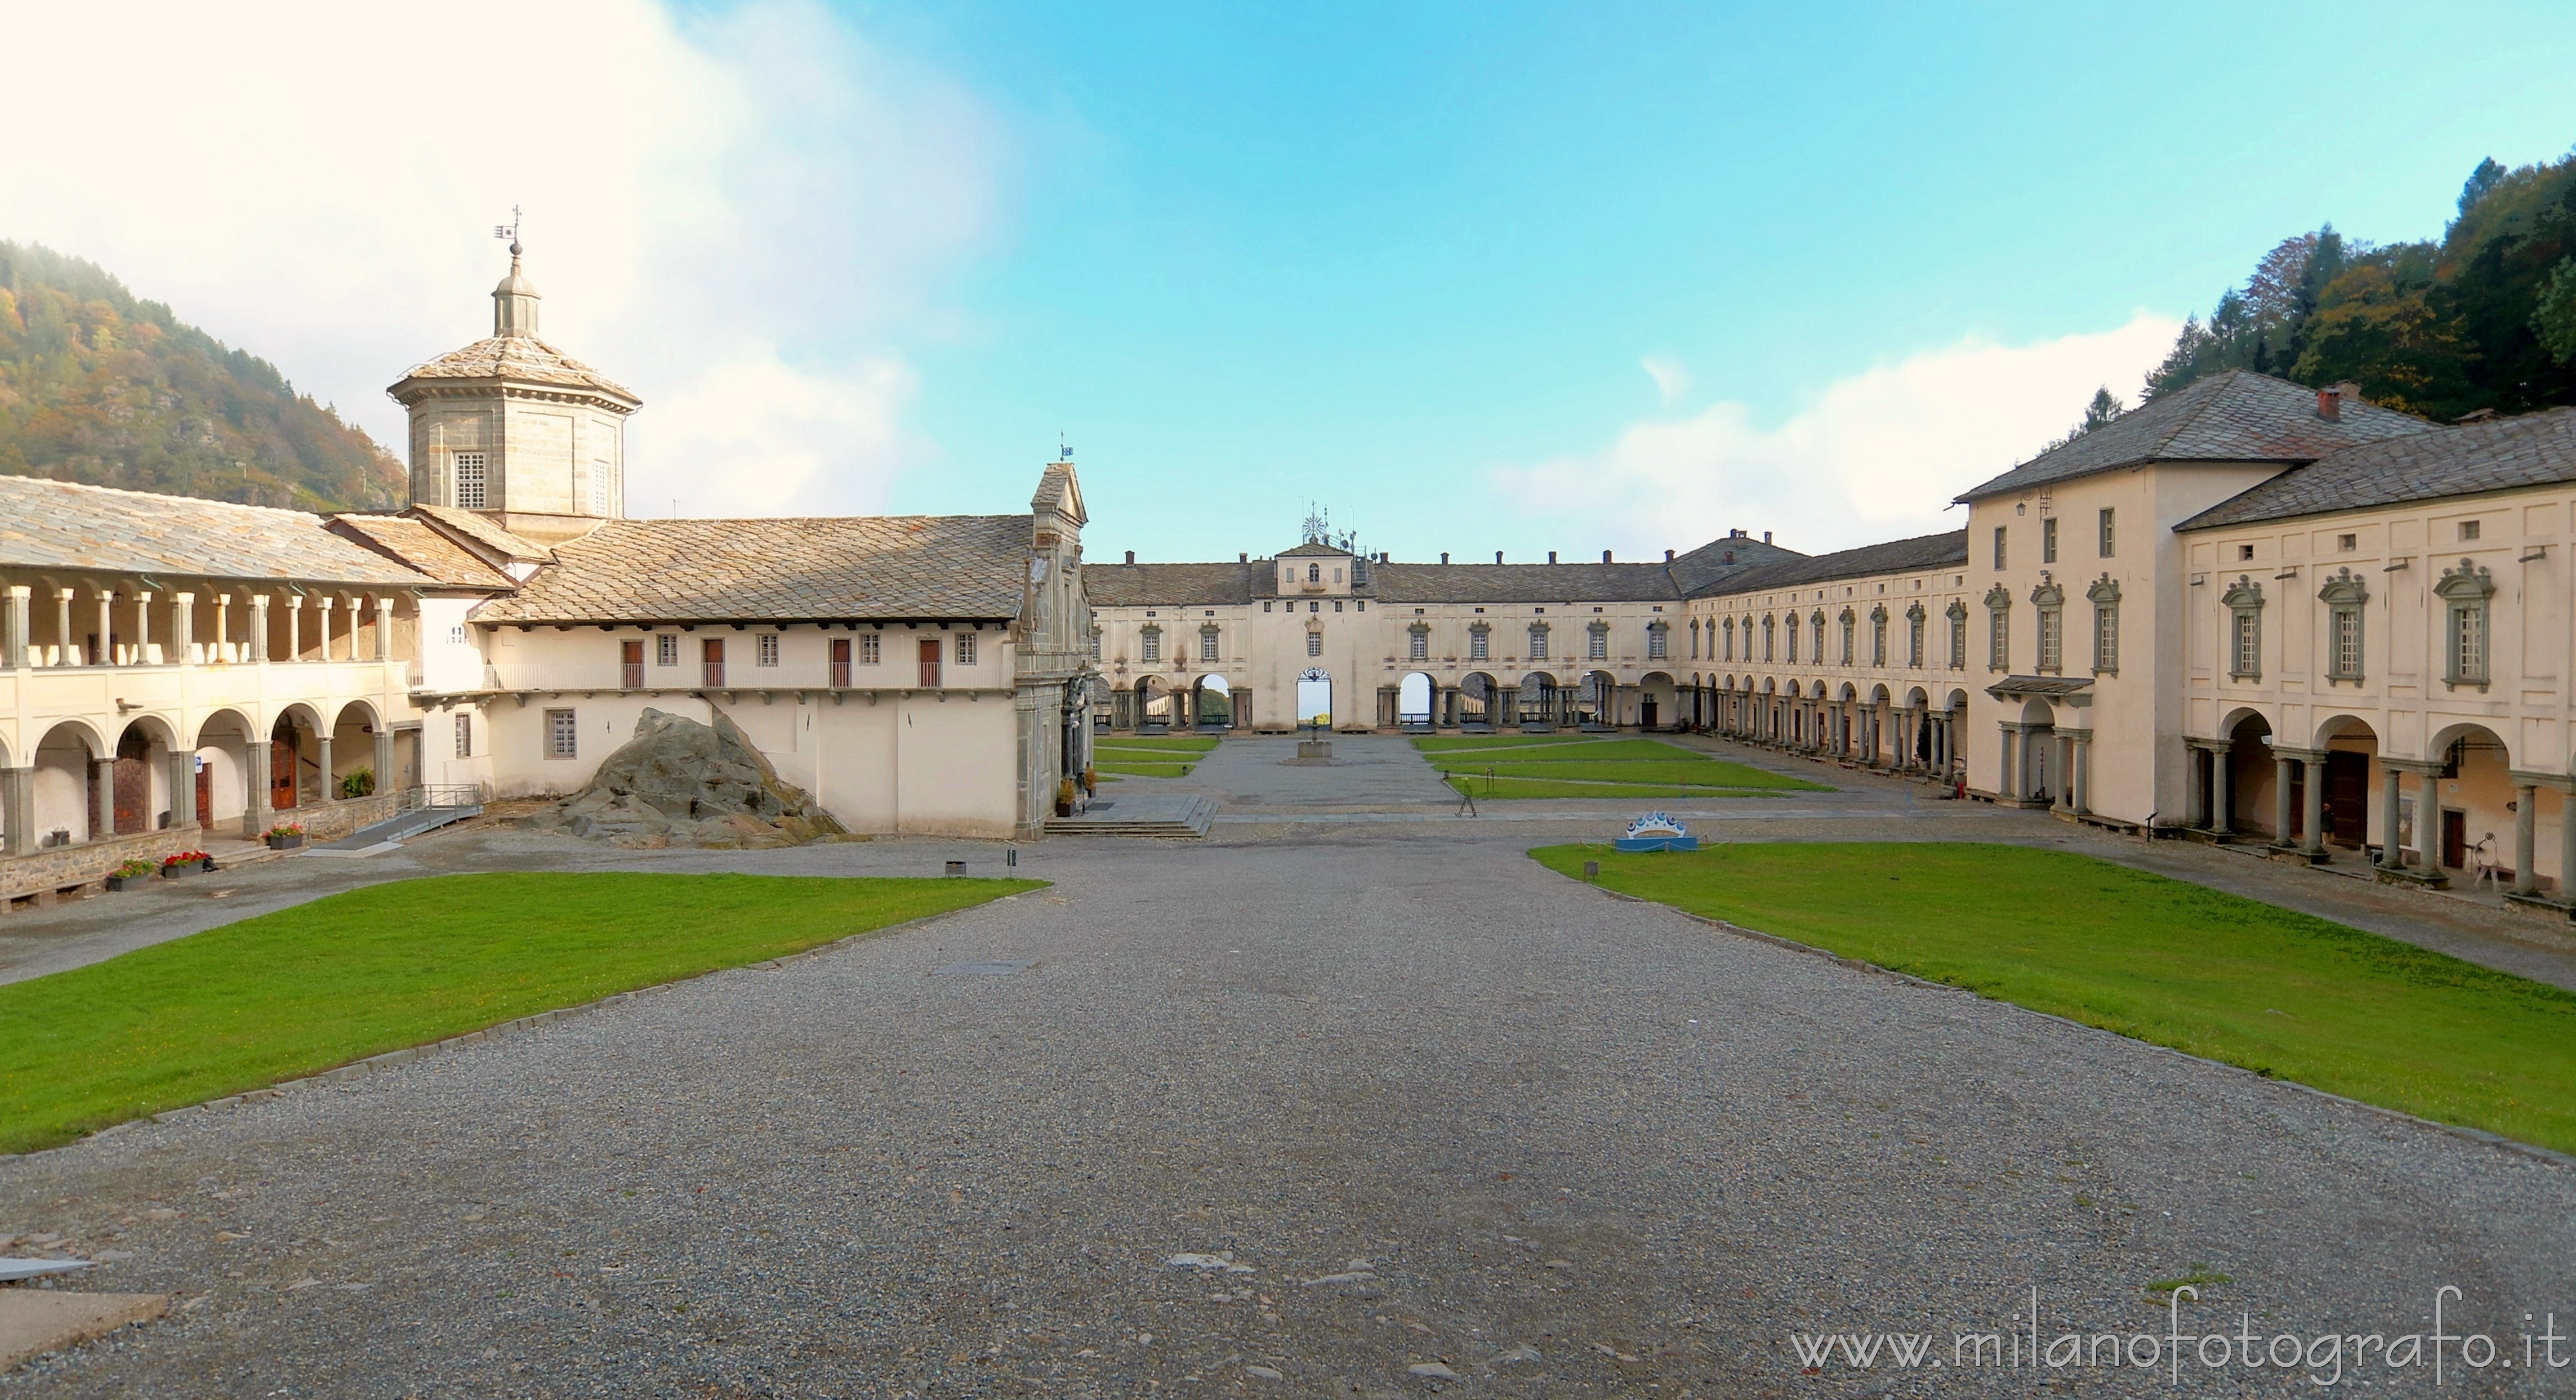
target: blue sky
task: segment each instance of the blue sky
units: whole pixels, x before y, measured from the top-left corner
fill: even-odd
[[[381,392],[406,366],[487,333],[496,221],[523,204],[548,337],[644,394],[629,440],[632,514],[1012,510],[1064,432],[1085,475],[1094,557],[1221,558],[1288,545],[1310,499],[1397,557],[1649,554],[1741,525],[1811,551],[1945,528],[1944,502],[2062,431],[2098,382],[2130,396],[2185,314],[2204,310],[2274,242],[2327,221],[2364,239],[2436,236],[2475,162],[2552,160],[2576,144],[2576,44],[2564,5],[2339,6],[1105,5],[754,0],[673,8],[656,0],[453,0],[440,27],[370,8],[232,15],[102,4],[31,11],[19,36],[35,50],[119,52],[120,100],[101,105],[76,64],[20,72],[22,107],[83,112],[0,167],[0,233],[88,255],[223,338],[266,356],[399,452],[403,418]]]

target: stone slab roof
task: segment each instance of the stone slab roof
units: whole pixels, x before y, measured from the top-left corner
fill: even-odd
[[[406,565],[445,586],[506,592],[513,581],[422,520],[401,516],[342,515],[331,518],[328,529]]]
[[[2337,422],[2319,416],[2315,389],[2249,371],[2229,370],[2161,396],[2099,428],[1959,495],[1958,502],[2016,493],[2050,483],[2153,461],[2260,462],[2306,463],[2359,444],[2432,431],[2438,426],[2420,418],[2349,399],[2341,405]]]
[[[430,582],[423,574],[330,531],[320,515],[17,476],[0,476],[0,566],[160,575],[170,578],[274,579],[405,589]]]
[[[1697,597],[1728,591],[1728,581],[1751,568],[1805,558],[1797,552],[1748,536],[1730,534],[1677,557],[1667,566],[1677,586],[1688,596]]]
[[[2255,486],[2177,525],[2176,530],[2195,530],[2538,486],[2576,482],[2576,407],[2558,409],[2460,426],[2349,448]]]
[[[1311,541],[1280,551],[1278,557],[1351,557],[1350,552],[1324,543]]]
[[[416,380],[492,380],[593,389],[639,404],[636,393],[531,334],[512,334],[485,338],[416,366],[388,391],[401,400],[402,386]]]
[[[1967,531],[1961,530],[1880,543],[1817,556],[1794,559],[1747,570],[1702,593],[1730,596],[1852,578],[1963,566],[1968,562]]]
[[[1094,606],[1220,606],[1249,604],[1255,597],[1254,579],[1269,576],[1268,560],[1258,563],[1083,564],[1082,572],[1085,594]]]
[[[1372,596],[1388,603],[1563,602],[1676,601],[1683,597],[1662,562],[1626,564],[1434,564],[1392,563],[1371,565]]]
[[[453,536],[461,536],[473,546],[488,552],[488,556],[511,562],[538,563],[552,558],[552,548],[517,535],[477,512],[446,506],[414,504],[404,514],[427,520]]]
[[[554,562],[538,570],[516,593],[478,606],[473,616],[480,622],[648,622],[901,619],[1003,620],[1019,616],[1032,529],[1031,516],[983,516],[618,520],[554,549]]]

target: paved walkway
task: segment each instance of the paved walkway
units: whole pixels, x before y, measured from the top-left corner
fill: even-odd
[[[2515,1339],[2523,1312],[2576,1314],[2576,1171],[1946,989],[1922,987],[1733,935],[1551,875],[1521,855],[1537,824],[1459,822],[1460,840],[1337,826],[1314,838],[1220,843],[1049,841],[1021,864],[1053,887],[770,971],[742,970],[375,1075],[126,1131],[0,1166],[0,1234],[45,1232],[113,1261],[84,1286],[175,1294],[172,1318],[0,1380],[0,1392],[72,1395],[1140,1395],[1168,1389],[1263,1395],[2030,1395],[2040,1378],[2001,1366],[1802,1375],[1792,1333],[1902,1331],[2007,1334],[2037,1288],[2047,1331],[2164,1332],[2156,1280],[2224,1276],[2180,1316],[2189,1333],[2308,1334],[2428,1330],[2435,1289],[2459,1287],[2445,1320]],[[533,833],[483,831],[421,842],[416,863],[912,873],[967,845],[895,842],[714,855],[604,851]],[[2185,1365],[2183,1394],[2305,1389],[2270,1372],[2206,1376]],[[2091,1393],[2176,1394],[2162,1376],[2124,1370],[2056,1377]],[[2492,1388],[2547,1394],[2555,1378],[2494,1371]],[[943,975],[967,959],[1027,963],[1005,976]]]

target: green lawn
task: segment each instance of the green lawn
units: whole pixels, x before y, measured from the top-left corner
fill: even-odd
[[[1735,796],[1750,790],[1771,792],[1835,790],[1825,785],[1713,758],[1701,752],[1649,738],[1610,738],[1575,736],[1529,736],[1538,742],[1498,745],[1483,739],[1415,738],[1413,744],[1435,768],[1450,774],[1453,788],[1472,779],[1474,796],[1483,798]]]
[[[1187,776],[1205,753],[1214,749],[1220,740],[1213,737],[1181,736],[1119,736],[1096,738],[1093,748],[1093,770],[1101,775],[1175,778]]]
[[[1737,798],[1771,796],[1777,789],[1678,786],[1670,784],[1643,784],[1573,781],[1555,778],[1489,777],[1479,772],[1451,774],[1447,784],[1454,790],[1469,792],[1478,800],[1495,799],[1580,798],[1593,799]]]
[[[2339,924],[2071,853],[1992,844],[1735,844],[1693,854],[1621,855],[1604,846],[1552,846],[1531,853],[1547,867],[1572,876],[1585,860],[1600,860],[1604,887],[2354,1098],[2567,1151],[2576,1151],[2576,995]]]
[[[1215,749],[1220,741],[1219,737],[1187,735],[1140,736],[1120,734],[1095,738],[1095,751],[1113,748],[1146,751],[1204,753]]]
[[[1522,763],[1514,761],[1462,763],[1449,771],[1482,775],[1490,768],[1498,777],[1617,783],[1650,783],[1815,792],[1834,790],[1824,785],[1731,762],[1708,760],[1680,762],[1658,760],[1636,761]],[[1446,755],[1433,766],[1449,768]]]
[[[372,886],[124,954],[105,962],[0,987],[0,1152],[48,1148],[112,1123],[302,1076],[367,1056],[448,1037],[545,1010],[795,952],[844,937],[1043,886],[1026,880],[777,877],[748,875],[496,873],[437,877]]]
[[[1420,736],[1410,741],[1420,751],[1428,754],[1460,749],[1545,746],[1549,745],[1593,742],[1577,732],[1549,735],[1497,734],[1448,737]]]
[[[1525,746],[1499,746],[1486,742],[1468,746],[1428,749],[1422,745],[1442,741],[1415,739],[1412,743],[1436,763],[1451,760],[1465,761],[1471,757],[1479,761],[1544,762],[1644,761],[1717,762],[1702,752],[1648,738],[1584,738],[1580,736]]]

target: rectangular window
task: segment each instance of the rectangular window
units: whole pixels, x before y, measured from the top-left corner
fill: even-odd
[[[2330,678],[2359,681],[2362,677],[2362,616],[2358,607],[2338,607],[2331,612],[2331,665]]]
[[[631,639],[620,642],[621,658],[621,684],[628,689],[641,689],[645,683],[644,649],[642,639]]]
[[[1952,670],[1966,670],[1966,652],[1967,620],[1964,613],[1950,619],[1949,665]]]
[[[1997,571],[2007,568],[2007,527],[1997,525],[1993,532],[1993,566]]]
[[[545,712],[548,759],[571,759],[577,757],[577,722],[576,711],[569,709],[550,709]]]
[[[2465,684],[2483,684],[2487,681],[2486,610],[2482,604],[2474,605],[2454,605],[2451,610],[2453,682]]]
[[[757,635],[756,646],[756,665],[762,667],[775,667],[779,665],[780,645],[780,635],[775,633],[762,633]]]
[[[1734,623],[1731,619],[1726,623],[1723,635],[1724,653],[1723,659],[1730,662],[1735,659],[1736,643],[1736,635]]]
[[[1608,656],[1608,639],[1606,630],[1588,633],[1587,644],[1587,659],[1596,660],[1606,660]]]
[[[1925,635],[1926,619],[1919,615],[1909,618],[1908,645],[1908,665],[1920,669],[1925,663]]]
[[[1667,631],[1660,628],[1650,628],[1647,637],[1647,657],[1651,660],[1666,659],[1668,654]]]
[[[1815,661],[1821,663],[1825,655],[1825,622],[1820,614],[1810,619],[1813,632],[1813,642],[1812,655]]]
[[[2058,519],[2052,515],[2042,520],[2042,563],[2057,563],[2058,551]]]
[[[1532,627],[1529,632],[1529,657],[1534,660],[1543,660],[1548,658],[1548,633],[1545,627]]]
[[[2000,671],[2009,670],[2009,613],[2007,609],[1998,608],[1990,610],[1990,669]]]
[[[1096,662],[1102,659],[1102,633],[1095,629],[1089,639],[1089,653],[1090,659]]]
[[[448,640],[451,644],[462,645],[468,642],[467,627],[462,623],[451,626],[449,633]]]
[[[917,639],[918,685],[922,688],[935,688],[941,686],[942,647],[937,637]]]
[[[1320,657],[1322,653],[1322,633],[1310,631],[1306,638],[1306,654],[1310,657]]]
[[[1414,661],[1424,661],[1428,659],[1429,653],[1427,631],[1415,630],[1409,635],[1408,659]]]
[[[860,664],[873,666],[882,664],[882,635],[875,632],[869,632],[860,636]]]
[[[955,659],[957,665],[968,666],[976,664],[978,634],[971,631],[955,634]]]
[[[1215,662],[1221,660],[1220,632],[1211,628],[1203,628],[1200,635],[1200,659],[1205,662]]]
[[[675,634],[657,634],[656,664],[663,667],[676,667],[679,663],[679,637]]]
[[[2111,508],[2101,508],[2098,513],[2098,537],[2097,546],[2099,557],[2110,558],[2115,557],[2115,511]]]
[[[2481,522],[2477,520],[2465,520],[2459,522],[2457,539],[2462,542],[2477,541],[2481,534]]]
[[[454,476],[454,503],[459,508],[477,510],[486,509],[487,493],[486,454],[478,453],[456,453],[453,458]]]
[[[1798,659],[1800,626],[1793,616],[1784,628],[1783,659],[1785,663],[1795,663]]]
[[[1841,664],[1845,666],[1854,664],[1855,654],[1856,620],[1846,617],[1843,621],[1841,631]]]
[[[1885,667],[1887,663],[1887,620],[1883,614],[1873,615],[1872,626],[1872,648],[1871,665],[1878,667]]]
[[[2354,552],[2357,548],[2357,533],[2345,533],[2338,536],[2338,552]]]
[[[2259,678],[2261,661],[2260,614],[2252,609],[2240,609],[2233,614],[2232,640],[2233,678],[2244,679]]]
[[[1470,659],[1479,661],[1490,660],[1489,641],[1489,631],[1480,627],[1470,632]]]
[[[2116,604],[2096,604],[2093,669],[2098,673],[2116,673],[2118,669],[2118,616]]]
[[[725,673],[725,642],[720,638],[703,639],[701,647],[702,671],[702,686],[709,688],[721,688],[726,684]]]
[[[1160,631],[1154,628],[1147,628],[1140,635],[1140,653],[1142,661],[1153,662],[1160,660]]]
[[[454,734],[455,758],[467,758],[473,755],[473,727],[471,712],[460,712],[455,715]]]
[[[2051,607],[2038,609],[2038,650],[2037,669],[2044,674],[2056,674],[2062,672],[2062,609]]]
[[[592,501],[593,514],[605,515],[609,512],[610,496],[610,469],[606,460],[594,460],[591,469]]]
[[[829,650],[829,686],[837,688],[845,688],[852,685],[852,648],[850,638],[837,638],[830,641]]]

